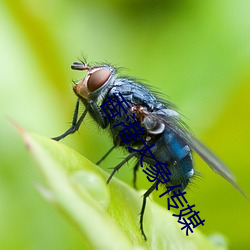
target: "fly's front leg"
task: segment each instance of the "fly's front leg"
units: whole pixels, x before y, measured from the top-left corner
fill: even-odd
[[[78,120],[79,104],[79,98],[76,103],[71,127],[64,133],[62,135],[52,138],[54,140],[58,141],[62,139],[70,134],[71,134],[77,131],[79,128],[82,122],[88,111],[89,107],[89,105],[87,105],[85,110],[80,117],[78,121],[77,118]]]
[[[97,103],[92,100],[90,100],[89,103],[90,107],[89,112],[99,125],[104,129],[107,127],[108,123],[106,115],[104,114],[102,110],[98,105]]]

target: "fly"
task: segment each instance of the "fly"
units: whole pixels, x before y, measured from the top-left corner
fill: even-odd
[[[126,148],[129,154],[125,157],[123,161],[115,167],[107,181],[108,184],[113,176],[126,162],[135,157],[137,161],[134,167],[134,186],[136,181],[136,174],[142,154],[138,149],[143,149],[143,145],[140,140],[134,140],[129,144],[125,144],[121,139],[119,135],[122,129],[119,124],[128,124],[127,118],[127,113],[135,118],[135,122],[140,122],[144,128],[146,132],[143,138],[148,147],[154,145],[152,151],[156,159],[167,164],[171,173],[169,184],[174,186],[180,184],[180,190],[184,191],[194,176],[195,172],[192,156],[193,150],[216,172],[229,182],[240,192],[246,197],[244,193],[236,183],[236,179],[232,173],[220,159],[202,143],[191,134],[181,119],[180,114],[175,110],[175,106],[170,102],[160,98],[145,85],[127,77],[119,77],[115,68],[107,64],[91,66],[84,62],[74,62],[71,67],[74,70],[78,70],[87,71],[87,75],[73,86],[73,90],[77,97],[77,100],[71,127],[63,134],[52,139],[58,141],[78,130],[87,113],[89,113],[94,120],[103,129],[108,129],[113,139],[114,146],[110,149],[98,163],[108,156],[115,147],[122,147]],[[121,115],[109,120],[106,115],[100,107],[102,105],[110,99],[114,98],[114,94],[121,100],[121,96],[129,105],[124,105],[124,110]],[[143,229],[143,217],[146,205],[146,198],[158,187],[155,181],[143,196],[143,202],[140,215],[140,228],[145,240],[147,239]],[[142,160],[147,164],[152,164],[155,162],[150,155],[146,153]],[[80,101],[85,107],[84,111],[78,118]],[[136,148],[138,151],[130,151],[131,147]]]

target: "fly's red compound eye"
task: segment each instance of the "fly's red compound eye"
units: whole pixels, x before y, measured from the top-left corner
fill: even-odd
[[[111,73],[110,70],[103,68],[104,69],[100,69],[90,74],[87,84],[88,89],[91,93],[92,92],[96,90],[102,86],[108,79],[109,78]]]

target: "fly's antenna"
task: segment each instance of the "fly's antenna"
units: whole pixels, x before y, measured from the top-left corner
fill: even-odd
[[[71,64],[71,69],[76,70],[89,70],[90,67],[85,63],[83,62],[74,61],[76,62],[73,62],[72,66]]]

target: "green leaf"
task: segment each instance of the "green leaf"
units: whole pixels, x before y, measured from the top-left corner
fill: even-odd
[[[139,214],[141,207],[142,201],[141,197],[143,193],[135,190],[115,178],[113,178],[108,186],[106,184],[108,174],[85,158],[74,150],[58,142],[33,134],[24,131],[19,128],[25,143],[30,153],[35,160],[44,177],[46,187],[40,185],[39,190],[47,200],[53,204],[81,233],[84,240],[83,249],[104,249],[111,250],[124,249],[124,250],[135,249],[225,249],[225,246],[216,246],[211,242],[195,228],[194,233],[188,236],[185,235],[185,230],[181,230],[181,226],[169,211],[148,199],[144,220],[144,227],[148,240],[145,242],[139,229]]]

